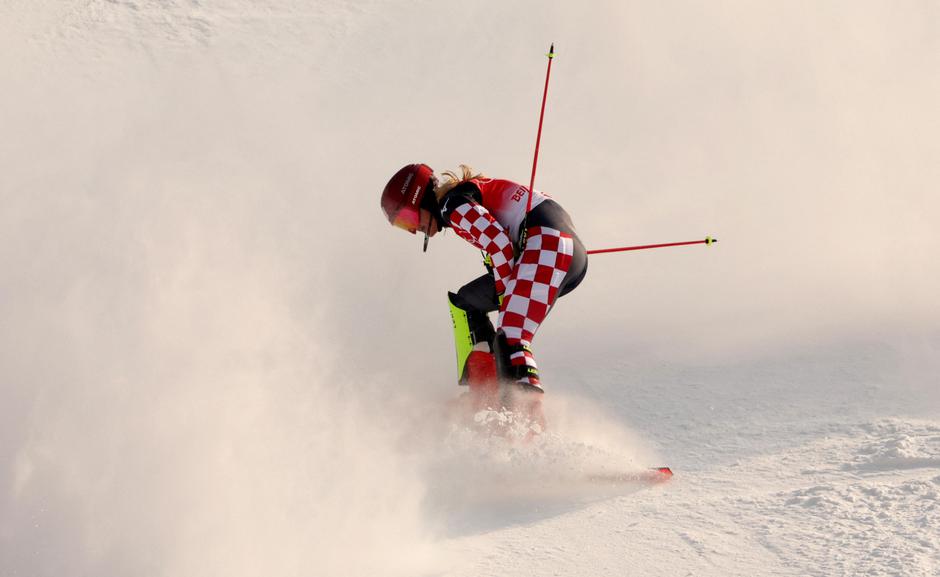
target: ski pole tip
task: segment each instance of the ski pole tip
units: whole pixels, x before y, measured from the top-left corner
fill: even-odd
[[[713,237],[707,236],[705,240],[705,245],[710,245],[718,242],[718,239]]]
[[[552,43],[550,47],[550,49],[547,55],[549,59],[550,58],[553,58],[555,54],[554,53],[554,43]]]

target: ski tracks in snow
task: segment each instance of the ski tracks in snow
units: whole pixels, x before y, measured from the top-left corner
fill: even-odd
[[[936,575],[940,568],[940,457],[940,424],[892,419],[848,427],[819,441],[783,454],[788,463],[805,463],[799,470],[786,469],[787,487],[755,499],[752,504],[766,520],[758,529],[763,541],[787,552],[786,558],[807,560],[799,566],[800,573],[815,575]],[[766,471],[773,469],[774,459],[766,459]]]
[[[30,61],[31,68],[58,61],[92,63],[100,70],[112,70],[130,62],[138,65],[142,61],[157,67],[166,67],[201,56],[233,73],[257,73],[272,67],[295,64],[298,60],[308,67],[321,67],[323,59],[318,56],[336,49],[342,38],[369,18],[362,18],[374,11],[375,0],[352,3],[344,0],[290,0],[274,3],[226,2],[219,0],[40,0],[36,1],[12,0],[11,6],[0,6],[0,16],[19,25],[10,27],[17,34],[19,43],[31,47],[30,59],[43,54],[51,59],[42,63]]]
[[[795,575],[934,576],[940,569],[940,422],[889,419],[858,424],[826,425],[816,441],[718,468],[685,474],[680,470],[671,484],[588,504],[520,525],[509,519],[501,529],[449,541],[448,547],[460,552],[467,565],[449,575],[621,575],[625,565],[641,575]]]

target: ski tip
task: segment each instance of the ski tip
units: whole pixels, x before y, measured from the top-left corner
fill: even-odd
[[[668,467],[653,467],[653,468],[623,472],[601,472],[587,475],[584,479],[590,482],[603,484],[642,483],[657,485],[669,481],[673,476],[673,471]]]

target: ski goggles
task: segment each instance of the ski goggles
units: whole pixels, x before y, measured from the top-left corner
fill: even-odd
[[[417,207],[405,207],[398,212],[392,222],[393,226],[400,228],[409,232],[415,234],[420,224],[420,209]]]

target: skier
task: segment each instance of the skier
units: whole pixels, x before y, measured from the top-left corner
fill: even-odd
[[[456,293],[448,292],[454,322],[460,382],[467,385],[468,357],[481,351],[497,355],[496,364],[502,372],[501,379],[528,393],[543,393],[531,345],[534,335],[557,299],[575,289],[583,279],[587,269],[587,255],[568,215],[560,205],[543,193],[533,189],[530,212],[526,213],[529,192],[525,186],[507,180],[493,179],[473,172],[467,165],[460,165],[460,174],[446,170],[440,182],[430,167],[424,164],[411,164],[400,169],[389,181],[382,193],[381,206],[390,223],[413,234],[420,230],[425,234],[425,251],[428,239],[444,228],[449,228],[483,252],[487,273],[463,286]],[[499,310],[496,331],[487,314]]]

